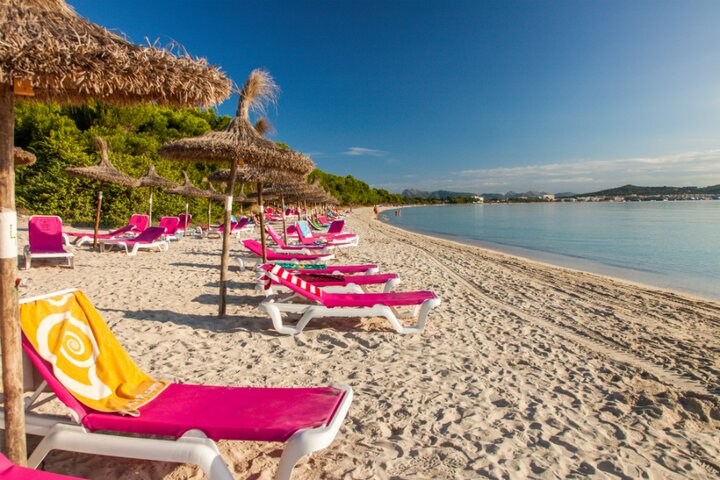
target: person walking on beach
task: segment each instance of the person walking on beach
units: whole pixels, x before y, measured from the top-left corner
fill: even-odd
[[[373,208],[373,210],[376,220],[378,217],[378,208],[376,204]]]

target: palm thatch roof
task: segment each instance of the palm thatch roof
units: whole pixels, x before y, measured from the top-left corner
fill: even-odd
[[[65,172],[72,176],[89,179],[131,187],[138,187],[138,180],[123,173],[116,169],[109,159],[107,143],[100,137],[96,137],[95,142],[101,154],[101,161],[96,165],[85,167],[78,167],[66,168]]]
[[[190,180],[186,172],[183,170],[181,174],[183,178],[183,184],[172,189],[166,190],[165,193],[195,198],[207,198],[217,200],[223,200],[225,196],[215,191],[206,190],[196,187]]]
[[[216,190],[210,181],[208,181],[208,191],[212,192],[222,197],[222,198],[226,198],[228,194],[225,194]],[[246,196],[242,192],[238,195],[234,195],[233,198],[233,202],[236,203],[242,203],[246,198]]]
[[[155,165],[150,165],[149,169],[147,174],[139,179],[138,179],[140,187],[167,188],[165,189],[178,187],[178,184],[161,176],[156,173]]]
[[[226,163],[237,162],[241,165],[250,165],[261,168],[290,171],[302,175],[308,175],[314,167],[312,160],[304,155],[266,139],[252,126],[249,116],[250,110],[263,111],[267,104],[275,101],[278,88],[267,71],[257,69],[252,71],[241,91],[236,116],[224,130],[209,132],[197,137],[183,139],[165,144],[160,150],[160,156],[184,161]]]
[[[298,184],[305,183],[305,175],[300,175],[290,172],[272,169],[264,169],[246,165],[238,168],[235,182],[246,183],[280,183],[287,184],[296,183]],[[228,183],[230,179],[231,169],[221,169],[208,176],[209,181],[221,183]]]
[[[33,87],[35,100],[80,103],[90,99],[100,99],[107,102],[122,103],[150,102],[170,105],[207,107],[223,100],[230,95],[231,82],[217,67],[208,65],[206,59],[194,58],[183,51],[179,56],[168,50],[135,45],[118,35],[79,16],[62,0],[0,0],[0,21],[2,36],[0,43],[0,83],[12,84],[16,80],[29,81]]]
[[[15,167],[29,166],[34,164],[36,161],[36,156],[33,154],[23,149],[18,147],[14,147],[14,163]]]

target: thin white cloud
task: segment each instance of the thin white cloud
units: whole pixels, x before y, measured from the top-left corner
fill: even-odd
[[[344,155],[353,156],[372,156],[376,157],[383,156],[387,154],[387,152],[381,150],[362,147],[351,147],[346,151],[345,150]]]
[[[482,169],[469,169],[451,173],[443,178],[428,178],[423,182],[410,186],[426,190],[445,189],[476,192],[494,192],[540,190],[554,193],[558,191],[571,191],[582,193],[620,186],[628,183],[651,186],[688,186],[692,185],[701,186],[720,184],[720,149],[713,149],[652,157],[638,157],[604,160],[579,160],[570,162]]]

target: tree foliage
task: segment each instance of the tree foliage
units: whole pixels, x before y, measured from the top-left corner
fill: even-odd
[[[182,169],[186,170],[192,182],[201,188],[203,178],[226,165],[185,163],[158,157],[158,148],[166,142],[224,128],[229,123],[230,117],[196,109],[179,109],[148,104],[130,107],[108,106],[101,103],[92,103],[80,106],[62,106],[32,102],[19,102],[15,108],[15,144],[35,154],[37,158],[35,166],[16,168],[16,198],[18,209],[27,214],[58,214],[67,222],[90,223],[94,221],[99,182],[71,177],[64,172],[67,167],[94,165],[100,160],[93,139],[98,135],[107,140],[111,162],[122,172],[137,178],[146,174],[151,163],[159,174],[173,181],[180,181]],[[345,205],[428,203],[434,200],[409,198],[380,189],[376,189],[350,175],[343,177],[315,170],[309,179],[320,178],[320,184]],[[103,188],[102,224],[107,227],[125,224],[130,215],[148,211],[148,188],[130,188],[107,184]],[[156,189],[154,197],[153,215],[156,219],[166,215],[174,216],[184,211],[185,199]],[[190,199],[190,211],[195,220],[205,221],[208,206],[207,199]],[[216,201],[212,207],[214,220],[220,219],[224,206]]]
[[[217,169],[219,165],[188,164],[160,158],[157,151],[164,142],[190,136],[196,136],[210,130],[223,128],[231,119],[226,116],[219,116],[211,111],[204,112],[196,109],[178,109],[148,105],[132,107],[109,107],[99,103],[65,107],[31,102],[16,104],[15,144],[37,155],[37,163],[32,167],[16,168],[16,197],[18,209],[30,214],[58,214],[67,222],[92,222],[95,215],[99,182],[71,177],[64,172],[67,167],[92,165],[100,160],[94,145],[94,137],[100,135],[108,142],[111,162],[121,171],[135,177],[140,177],[146,174],[150,164],[155,164],[158,174],[175,181],[180,181],[180,170],[185,169],[193,182],[200,187],[203,178]],[[107,184],[104,188],[101,220],[104,225],[112,226],[126,223],[131,214],[148,211],[148,188],[130,188]],[[184,198],[155,191],[153,210],[155,219],[165,215],[176,215],[184,210]],[[207,214],[207,200],[190,199],[190,209],[195,219],[204,218]],[[215,219],[222,214],[223,206],[218,203],[212,207]]]

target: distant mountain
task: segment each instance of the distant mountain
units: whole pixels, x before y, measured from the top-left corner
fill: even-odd
[[[505,194],[499,193],[482,193],[481,195],[486,201],[495,200],[502,200],[506,199]]]
[[[572,192],[558,192],[560,193],[556,193],[555,196],[557,198],[564,198],[576,196],[579,194]]]
[[[505,194],[505,197],[510,199],[517,198],[523,198],[521,197],[530,198],[540,198],[548,194],[545,192],[533,191],[529,191],[521,193],[510,191]]]
[[[456,192],[441,190],[434,191],[430,192],[413,189],[407,189],[402,192],[402,196],[410,198],[417,198],[438,199],[443,200],[451,198],[460,197],[470,197],[478,195],[474,193],[460,192]]]
[[[705,194],[720,194],[720,185],[704,187],[672,187],[668,186],[656,187],[645,187],[628,184],[620,187],[593,192],[580,195],[581,196],[629,196],[633,195],[644,196],[662,195]]]

